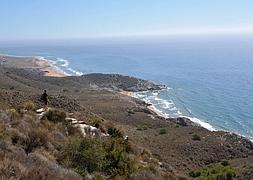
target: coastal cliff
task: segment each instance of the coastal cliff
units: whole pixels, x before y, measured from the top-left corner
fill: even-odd
[[[149,104],[122,93],[122,91],[134,92],[152,90],[160,90],[165,87],[149,81],[136,78],[114,74],[91,74],[80,76],[72,76],[54,75],[58,72],[46,63],[38,63],[38,59],[30,57],[23,57],[1,56],[0,77],[0,101],[0,133],[1,163],[0,170],[2,178],[26,178],[30,176],[39,179],[46,174],[48,178],[60,179],[105,178],[146,179],[188,179],[204,176],[203,168],[210,168],[221,167],[227,170],[225,174],[219,172],[221,176],[239,179],[249,179],[253,177],[253,144],[246,138],[227,132],[217,131],[213,132],[193,123],[189,119],[181,117],[165,119],[149,109]],[[72,128],[71,124],[65,122],[66,116],[80,120],[84,123],[98,128],[102,132],[108,135],[108,137],[92,137],[80,138],[81,134],[78,129]],[[40,119],[34,111],[42,106],[38,99],[45,88],[49,92],[49,106],[56,111],[56,116],[62,119],[57,123],[48,117]],[[79,164],[73,162],[71,149],[73,144],[83,152],[78,157],[84,161]],[[92,157],[89,164],[80,165],[88,159],[88,151]],[[83,143],[92,148],[83,150],[78,147]],[[112,154],[108,149],[108,144],[115,148],[116,154]],[[118,164],[112,159],[114,158],[125,159]],[[66,114],[63,116],[59,115],[58,111]],[[94,164],[93,161],[98,161],[102,164]],[[37,166],[37,170],[30,166]],[[36,142],[31,141],[33,136]],[[127,136],[127,145],[124,143]],[[11,161],[15,156],[15,162]]]

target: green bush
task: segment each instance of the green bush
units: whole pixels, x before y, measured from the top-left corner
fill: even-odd
[[[192,177],[196,179],[212,179],[225,180],[229,180],[233,179],[236,175],[235,174],[235,170],[230,166],[229,166],[228,162],[224,163],[226,161],[222,161],[224,162],[213,164],[195,171],[192,171],[188,174]]]
[[[145,125],[141,126],[138,126],[137,129],[138,131],[147,130],[149,128]]]
[[[123,136],[123,134],[120,130],[113,127],[110,127],[108,130],[108,134],[112,136],[110,137],[115,137],[122,138]]]
[[[106,155],[106,151],[102,143],[99,139],[87,137],[86,138],[78,137],[70,140],[70,141],[62,150],[62,152],[61,156],[63,164],[76,170],[79,174],[84,175],[87,173],[85,172],[102,171],[103,169],[107,164]]]
[[[128,112],[128,116],[132,116],[130,115],[135,114],[135,112],[131,109],[126,112]]]
[[[196,141],[200,141],[201,139],[201,137],[199,135],[195,134],[192,136],[192,140]]]
[[[195,178],[200,176],[201,174],[201,172],[197,171],[192,171],[188,174],[192,177]]]
[[[72,168],[78,173],[84,176],[87,172],[91,173],[92,172],[103,172],[103,173],[111,176],[122,175],[129,177],[136,169],[135,162],[133,159],[131,159],[128,153],[128,142],[123,142],[119,139],[108,139],[106,140],[89,137],[76,137],[72,139],[63,147],[59,156],[59,162],[63,164],[68,167]]]
[[[91,124],[93,126],[97,128],[100,128],[101,120],[97,118],[94,118]]]
[[[131,147],[129,147],[129,145],[128,141],[123,142],[118,140],[111,140],[105,144],[108,146],[106,148],[108,153],[107,156],[108,164],[106,168],[107,173],[114,176],[119,175],[124,175],[128,177],[134,172],[135,172],[136,168],[135,161],[132,159],[130,157],[128,153],[130,151]]]
[[[65,122],[66,117],[66,113],[62,111],[56,110],[51,110],[51,109],[44,114],[44,118],[46,118],[46,119],[55,123],[61,122]]]
[[[224,166],[228,166],[229,164],[229,162],[225,160],[220,163]]]
[[[164,129],[160,129],[159,133],[160,135],[165,134],[167,133],[166,129],[162,128]]]

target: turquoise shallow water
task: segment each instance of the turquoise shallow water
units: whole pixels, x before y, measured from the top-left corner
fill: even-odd
[[[0,53],[7,54],[36,56],[40,56],[50,60],[51,63],[67,73],[71,75],[80,75],[84,73],[98,72],[109,73],[119,73],[148,79],[168,85],[168,89],[160,92],[148,92],[136,94],[138,97],[154,104],[154,107],[166,116],[184,116],[191,117],[193,121],[200,123],[207,128],[211,129],[231,131],[248,137],[253,138],[253,37],[203,38],[180,38],[148,39],[126,40],[116,40],[112,41],[108,40],[59,42],[7,43],[0,43]]]

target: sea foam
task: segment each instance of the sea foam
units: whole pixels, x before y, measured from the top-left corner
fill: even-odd
[[[193,122],[211,131],[216,131],[216,130],[213,126],[206,122],[205,121],[193,116],[192,117],[185,115],[184,114],[176,105],[174,101],[171,99],[163,99],[160,97],[159,96],[163,91],[167,91],[171,90],[171,88],[167,88],[167,89],[159,91],[152,92],[150,91],[139,92],[133,93],[133,97],[144,101],[149,104],[152,104],[148,107],[155,112],[160,116],[164,117],[165,118],[169,118],[184,117],[189,119]],[[191,110],[187,108],[187,111],[191,112]]]
[[[44,60],[48,62],[50,66],[54,67],[55,68],[59,71],[64,73],[67,76],[80,76],[84,74],[84,73],[81,72],[73,69],[70,67],[69,66],[69,61],[66,59],[61,58],[52,56],[48,56],[44,57],[40,56],[36,56],[36,58],[40,60]]]

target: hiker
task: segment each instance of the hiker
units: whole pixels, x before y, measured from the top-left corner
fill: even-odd
[[[41,102],[42,100],[44,104],[44,109],[47,110],[48,101],[48,97],[47,92],[48,91],[44,90],[43,95],[42,93],[40,100],[41,98]]]

